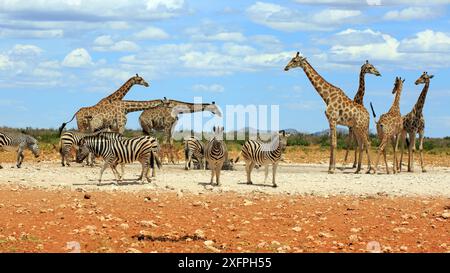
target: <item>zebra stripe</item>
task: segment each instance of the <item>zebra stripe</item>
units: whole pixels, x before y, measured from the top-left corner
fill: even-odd
[[[135,137],[118,140],[112,140],[100,135],[98,136],[92,136],[84,137],[80,142],[80,148],[77,153],[77,162],[82,162],[90,152],[98,156],[102,156],[105,162],[100,173],[99,183],[101,181],[104,170],[109,166],[111,167],[116,177],[117,181],[121,181],[123,176],[118,172],[116,168],[118,164],[122,164],[122,172],[123,170],[123,164],[138,161],[142,164],[142,169],[141,176],[137,179],[143,182],[145,177],[150,183],[150,179],[148,176],[149,169],[152,164],[159,146],[157,139],[153,137],[147,136]]]
[[[265,166],[265,181],[267,180],[268,172],[268,165],[272,164],[273,170],[273,177],[272,182],[274,187],[277,187],[275,180],[277,166],[279,162],[282,158],[282,154],[287,144],[287,136],[284,131],[280,131],[272,140],[271,142],[267,143],[257,140],[247,140],[244,144],[240,153],[236,159],[235,163],[238,161],[240,156],[242,155],[246,163],[247,181],[248,184],[252,184],[251,177],[251,173],[253,169],[256,165]]]
[[[17,154],[17,160],[16,167],[20,168],[24,158],[23,151],[27,149],[31,150],[35,157],[39,157],[40,153],[38,142],[34,137],[25,134],[19,133],[21,134],[15,133],[8,133],[8,134],[0,132],[0,148],[7,146],[14,147],[18,147]],[[0,164],[0,169],[4,168]]]
[[[191,162],[196,161],[200,164],[200,169],[204,169],[205,166],[204,161],[204,146],[202,142],[196,138],[195,137],[191,137],[187,139],[186,138],[184,146],[185,156],[185,169],[187,170],[191,168]]]
[[[206,144],[205,151],[205,157],[209,167],[211,170],[211,184],[213,183],[214,175],[216,176],[216,181],[217,185],[220,185],[220,172],[224,163],[227,158],[227,148],[222,138],[223,132],[223,127],[219,128],[215,127],[213,129],[215,136]]]
[[[70,166],[70,165],[67,159],[70,154],[70,150],[74,147],[79,146],[80,141],[85,137],[90,136],[101,135],[109,139],[114,139],[119,140],[124,138],[122,134],[117,133],[113,132],[107,132],[101,131],[94,133],[85,133],[77,131],[66,131],[61,135],[60,140],[60,147],[59,151],[61,156],[61,163],[64,168],[65,165]]]

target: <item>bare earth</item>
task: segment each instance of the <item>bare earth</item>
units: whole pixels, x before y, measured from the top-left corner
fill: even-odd
[[[37,162],[28,155],[22,169],[13,168],[13,159],[6,160],[0,173],[0,252],[68,252],[67,244],[75,246],[79,243],[81,252],[363,252],[371,251],[398,252],[450,252],[450,168],[429,165],[427,173],[403,173],[396,175],[379,175],[353,174],[350,168],[333,175],[327,174],[327,164],[281,164],[277,175],[278,188],[271,188],[271,172],[265,185],[263,169],[254,171],[253,178],[256,185],[246,185],[244,166],[239,164],[236,171],[222,171],[222,187],[209,186],[210,171],[185,171],[182,164],[164,166],[150,184],[136,184],[134,180],[140,172],[140,164],[128,165],[125,170],[125,181],[118,185],[112,183],[113,174],[109,168],[105,173],[103,186],[96,185],[100,167],[83,167],[77,164],[65,169],[56,161],[44,156],[45,161]]]

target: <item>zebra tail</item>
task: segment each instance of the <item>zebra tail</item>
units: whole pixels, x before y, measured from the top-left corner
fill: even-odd
[[[70,121],[64,123],[60,126],[58,130],[59,130],[59,137],[61,136],[62,132],[66,125],[72,121],[75,117],[77,113],[75,113]]]
[[[161,169],[162,165],[159,157],[157,153],[155,152],[151,152],[155,155],[154,156],[158,169]]]
[[[240,157],[242,153],[242,151],[240,152],[239,153],[236,158],[234,162],[235,163],[237,163],[238,162]]]

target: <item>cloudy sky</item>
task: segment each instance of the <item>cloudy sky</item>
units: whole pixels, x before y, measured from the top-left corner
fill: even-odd
[[[410,112],[423,86],[414,86],[414,82],[424,70],[434,74],[424,111],[427,136],[450,136],[450,88],[448,84],[450,73],[450,18],[448,14],[449,0],[410,1],[402,0],[287,0],[283,1],[139,0],[132,1],[124,0],[95,1],[91,0],[1,0],[0,8],[0,126],[26,127],[57,127],[72,116],[80,107],[92,105],[115,89],[137,72],[150,83],[150,88],[136,87],[127,95],[126,99],[145,100],[165,97],[190,101],[199,96],[205,101],[215,101],[224,108],[228,104],[280,105],[281,127],[313,132],[327,128],[328,124],[324,115],[325,106],[301,70],[283,71],[284,67],[296,51],[300,51],[328,81],[340,87],[352,98],[357,90],[360,65],[367,59],[382,73],[382,77],[367,76],[365,103],[372,101],[378,114],[388,110],[393,99],[391,92],[395,76],[406,78],[401,104],[402,113]],[[138,113],[129,115],[128,128],[138,128]]]

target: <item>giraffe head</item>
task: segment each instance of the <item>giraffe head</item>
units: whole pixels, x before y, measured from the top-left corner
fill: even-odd
[[[362,65],[361,69],[362,73],[367,74],[372,74],[376,76],[381,76],[380,72],[371,64],[370,64],[368,60],[366,60],[366,62]]]
[[[301,56],[299,52],[297,52],[295,57],[293,57],[289,63],[288,63],[284,69],[286,71],[290,70],[288,69],[299,67],[303,68],[304,64],[305,64],[306,58]]]
[[[137,75],[133,77],[134,83],[140,85],[144,85],[142,86],[148,87],[149,85],[144,79],[137,74],[135,74]]]
[[[203,111],[208,111],[215,115],[219,116],[217,117],[222,117],[222,113],[219,108],[215,103],[214,101],[210,104],[204,104],[204,108]]]
[[[396,77],[393,90],[392,93],[392,94],[396,94],[395,93],[402,90],[404,81],[406,80],[400,77]]]
[[[434,75],[430,75],[426,72],[423,72],[423,73],[415,82],[416,85],[423,84],[427,82],[429,82],[430,79],[434,77]]]

